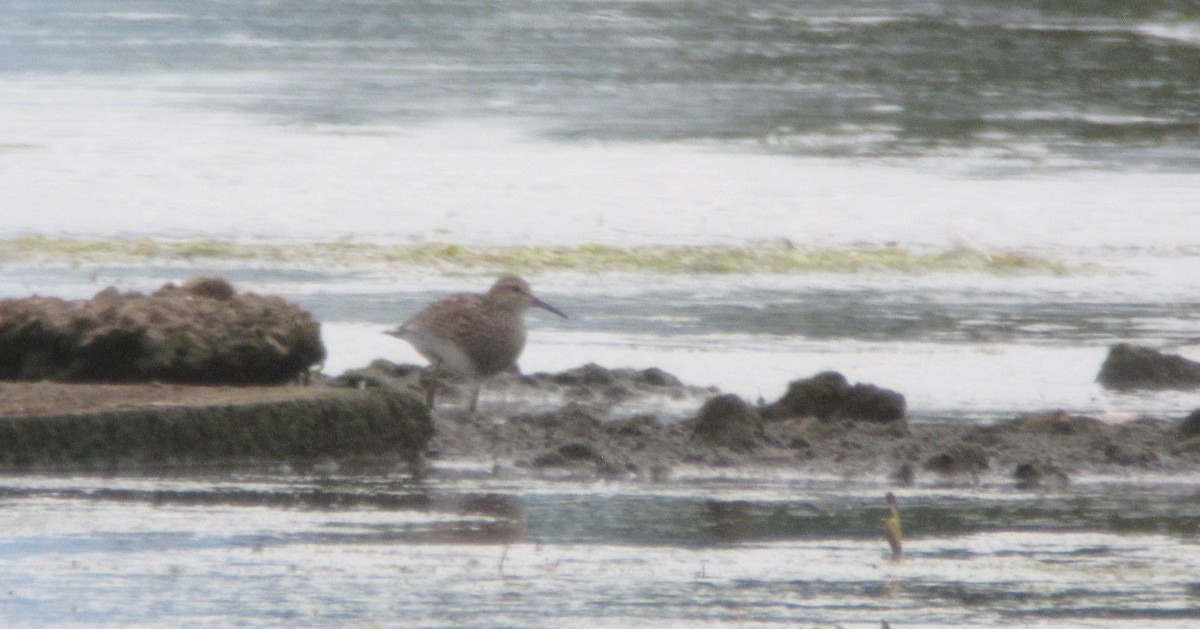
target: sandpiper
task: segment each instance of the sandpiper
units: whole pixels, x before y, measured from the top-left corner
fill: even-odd
[[[433,377],[427,390],[427,402],[432,410],[439,375],[444,372],[471,380],[473,387],[468,413],[474,413],[480,389],[484,380],[514,366],[525,345],[526,337],[524,314],[529,307],[534,306],[567,318],[563,312],[536,297],[525,280],[515,276],[506,276],[499,279],[486,294],[460,294],[448,296],[429,305],[397,328],[385,333],[407,341],[430,362],[433,369]]]

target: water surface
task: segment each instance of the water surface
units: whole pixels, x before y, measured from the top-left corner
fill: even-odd
[[[83,299],[107,286],[146,291],[199,274],[225,274],[241,289],[286,295],[321,319],[332,375],[379,357],[419,363],[416,353],[379,333],[446,292],[484,290],[499,272],[519,271],[571,320],[532,317],[524,371],[550,371],[595,362],[611,367],[662,367],[687,381],[770,401],[792,380],[829,368],[906,394],[912,421],[989,421],[1056,408],[1122,421],[1142,415],[1178,418],[1200,405],[1196,392],[1114,395],[1093,382],[1109,345],[1133,341],[1200,359],[1200,248],[1195,239],[1200,181],[1200,18],[1192,1],[1046,3],[1030,1],[658,2],[628,1],[280,2],[12,0],[0,7],[0,248],[0,292],[0,298],[40,294]],[[883,481],[790,477],[784,471],[701,471],[666,485],[554,482],[442,470],[420,486],[403,477],[230,474],[140,478],[11,476],[0,482],[0,617],[10,626],[844,626],[1105,626],[1182,627],[1198,622],[1195,478],[1077,478],[1069,490],[1032,495],[1002,484],[901,490],[910,550],[902,563],[889,562],[878,534]],[[635,265],[545,265],[547,256],[600,249],[666,252]],[[811,264],[725,269],[721,255],[764,247],[802,253]],[[393,259],[366,259],[367,247],[411,248]],[[413,261],[411,247],[445,247],[446,256]],[[677,268],[697,247],[712,269]],[[524,258],[491,261],[495,249],[516,247]],[[305,244],[336,255],[295,254]]]

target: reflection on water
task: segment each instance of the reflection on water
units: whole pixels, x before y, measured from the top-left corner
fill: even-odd
[[[1069,491],[1037,494],[988,485],[956,488],[918,487],[900,492],[906,539],[905,559],[893,562],[880,532],[884,488],[871,483],[782,477],[730,480],[708,472],[670,484],[580,483],[438,473],[419,485],[402,478],[261,476],[189,478],[10,477],[4,480],[0,502],[0,616],[10,625],[196,626],[237,624],[295,626],[697,626],[877,626],[885,618],[894,626],[1080,626],[1122,620],[1155,627],[1181,627],[1200,620],[1200,555],[1194,547],[1200,528],[1200,496],[1191,482],[1148,479],[1135,486],[1112,479],[1082,479]]]

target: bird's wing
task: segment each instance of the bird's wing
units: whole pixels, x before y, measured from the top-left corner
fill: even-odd
[[[453,342],[462,342],[476,321],[485,315],[481,295],[461,294],[447,297],[432,303],[401,325],[398,331],[402,336],[406,331],[434,335]]]

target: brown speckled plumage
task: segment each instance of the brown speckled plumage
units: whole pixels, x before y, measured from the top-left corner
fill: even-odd
[[[486,294],[460,294],[447,297],[430,304],[395,330],[387,333],[410,342],[434,366],[435,382],[438,374],[448,372],[476,382],[470,408],[474,412],[480,382],[514,366],[524,347],[526,339],[524,313],[531,306],[542,308],[564,317],[563,313],[534,296],[527,282],[516,276],[501,277]],[[433,402],[433,388],[427,397],[431,407]]]

